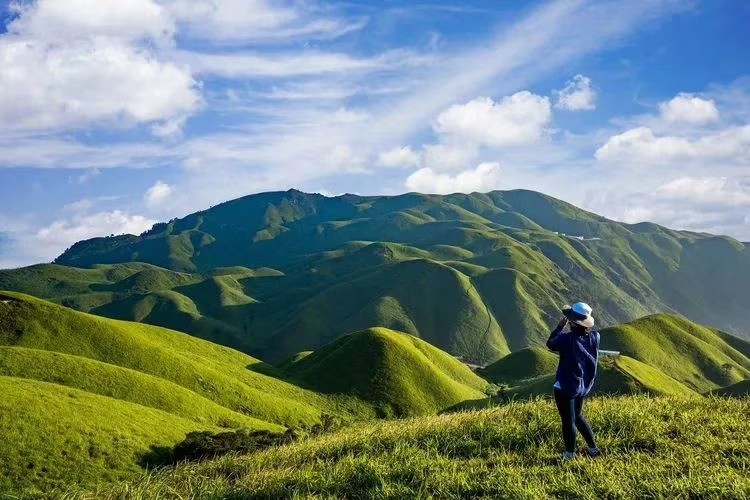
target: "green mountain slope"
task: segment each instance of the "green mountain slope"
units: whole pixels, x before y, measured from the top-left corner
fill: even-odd
[[[554,353],[545,348],[527,348],[512,353],[477,371],[479,375],[493,383],[514,385],[519,382],[554,373],[558,364],[558,356]]]
[[[656,369],[699,392],[721,387],[750,378],[750,358],[737,348],[743,346],[746,354],[750,348],[750,343],[737,339],[727,342],[727,335],[713,329],[699,325],[679,316],[660,314],[639,319],[629,323],[601,331],[603,348],[617,350]]]
[[[264,364],[250,356],[173,331],[141,324],[112,320],[81,313],[24,295],[3,292],[0,297],[0,345],[26,350],[4,350],[10,374],[64,383],[109,396],[119,392],[123,399],[144,403],[143,399],[172,391],[175,384],[186,391],[173,391],[174,395],[192,393],[195,397],[196,412],[210,402],[242,415],[285,426],[304,426],[318,423],[323,413],[339,414],[348,419],[348,412],[368,414],[367,408],[355,401],[334,401],[262,373]],[[23,357],[38,365],[10,361],[10,356]],[[138,387],[150,387],[151,395],[139,394]],[[106,379],[97,382],[90,378],[98,374],[106,375]],[[51,356],[47,351],[69,356]]]
[[[640,396],[596,399],[587,404],[586,413],[605,452],[605,458],[560,464],[561,439],[558,414],[549,400],[510,404],[489,410],[449,414],[353,427],[333,434],[245,456],[230,456],[202,463],[186,463],[112,489],[101,489],[79,495],[81,499],[142,498],[279,498],[298,497],[321,498],[442,498],[747,498],[750,494],[750,484],[744,452],[750,445],[750,399],[656,398]]]
[[[0,271],[0,288],[22,291],[100,315],[176,328],[275,362],[302,350],[313,350],[351,331],[378,326],[406,331],[478,364],[490,363],[511,351],[542,345],[549,327],[555,323],[560,307],[578,298],[594,306],[599,326],[613,325],[657,312],[678,312],[698,322],[749,338],[750,308],[742,297],[750,296],[750,248],[730,238],[672,230],[650,223],[622,225],[542,194],[523,190],[441,196],[412,193],[393,197],[344,195],[332,198],[293,191],[248,195],[155,227],[143,234],[91,239],[75,244],[51,265]],[[440,321],[432,320],[433,311],[439,311]]]
[[[600,360],[600,369],[594,389],[595,394],[625,394],[643,392],[668,395],[695,395],[750,379],[750,343],[716,330],[699,325],[679,316],[660,314],[646,317],[601,331],[601,349],[621,351],[621,356],[615,357],[603,356]],[[542,347],[518,350],[477,372],[491,382],[510,386],[493,404],[513,396],[525,397],[550,393],[558,360],[557,355]]]
[[[4,443],[0,450],[0,492],[17,495],[39,495],[45,498],[53,488],[67,490],[77,485],[89,485],[123,479],[142,470],[141,463],[154,453],[163,452],[183,440],[187,432],[217,428],[152,408],[55,384],[33,380],[0,376],[0,435]]]
[[[690,397],[697,397],[698,393],[660,371],[635,359],[624,356],[616,358],[605,358],[600,361],[596,380],[591,395],[602,395],[644,394]],[[492,402],[493,405],[506,399],[517,397],[526,398],[541,395],[551,395],[555,379],[554,374],[549,374],[522,382],[509,390],[498,399]]]
[[[375,403],[383,415],[412,415],[436,412],[465,400],[484,398],[483,389],[488,385],[462,363],[444,352],[413,336],[383,328],[374,328],[346,336],[292,363],[285,372],[289,379],[303,386],[325,393],[354,395],[364,400]]]
[[[747,397],[750,393],[750,379],[744,380],[728,386],[714,390],[712,393],[720,396],[743,397]]]

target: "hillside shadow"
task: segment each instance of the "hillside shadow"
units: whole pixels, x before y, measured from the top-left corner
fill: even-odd
[[[166,446],[151,445],[149,451],[144,453],[139,456],[137,462],[139,466],[145,469],[150,469],[172,465],[174,462],[174,448]]]

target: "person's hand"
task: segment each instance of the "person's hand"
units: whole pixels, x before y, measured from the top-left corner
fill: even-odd
[[[560,329],[564,328],[568,323],[569,322],[567,318],[564,318],[559,322],[558,327]]]

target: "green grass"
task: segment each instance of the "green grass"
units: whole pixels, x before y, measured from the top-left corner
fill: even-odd
[[[557,368],[559,358],[556,354],[545,348],[534,347],[520,350],[512,353],[476,372],[481,376],[493,383],[513,385],[522,381],[553,373]]]
[[[346,336],[310,354],[300,358],[288,366],[285,373],[294,382],[322,393],[349,394],[374,403],[382,415],[410,415],[434,413],[463,401],[482,398],[487,384],[461,362],[427,343],[410,335],[382,328],[374,328]]]
[[[72,355],[133,370],[177,385],[230,410],[267,422],[293,427],[310,426],[320,422],[323,413],[338,415],[345,419],[366,417],[372,413],[368,406],[350,398],[329,398],[301,388],[262,373],[264,364],[255,358],[178,332],[142,324],[112,320],[81,313],[21,294],[1,293],[2,297],[10,303],[0,303],[0,345],[4,345]]]
[[[593,396],[646,394],[656,396],[668,396],[693,398],[700,397],[699,393],[656,369],[626,356],[613,357],[604,357],[600,359],[594,385],[591,394]],[[540,396],[551,397],[555,380],[555,366],[549,371],[536,377],[500,383],[506,384],[495,396],[486,399],[462,402],[451,409],[478,409],[504,405],[509,401],[535,398]]]
[[[641,361],[699,392],[703,392],[721,387],[750,378],[750,359],[741,349],[747,352],[749,343],[738,339],[727,342],[726,334],[694,323],[684,318],[677,316],[663,314],[651,316],[601,331],[601,348],[619,350],[624,354]]]
[[[34,494],[45,496],[54,488],[64,490],[80,485],[90,485],[124,479],[143,470],[140,464],[150,453],[169,448],[182,441],[188,432],[199,430],[212,430],[217,428],[152,408],[50,383],[10,377],[0,376],[0,434],[3,444],[0,448],[0,492],[13,495]]]
[[[551,401],[545,400],[509,404],[493,409],[355,426],[336,433],[245,456],[229,456],[197,464],[185,464],[157,472],[112,489],[100,489],[70,497],[114,499],[171,498],[233,499],[248,498],[529,498],[747,498],[750,494],[750,462],[746,451],[750,448],[750,401],[746,399],[698,398],[688,399],[638,397],[596,398],[586,403],[585,410],[605,454],[602,459],[560,463],[562,444],[559,419]]]
[[[0,346],[0,375],[4,376],[38,380],[83,390],[87,392],[134,403],[164,411],[208,426],[232,428],[267,429],[281,432],[284,428],[233,411],[172,382],[151,375],[82,357],[35,349]]]
[[[718,395],[722,396],[741,397],[746,397],[750,396],[750,379],[744,380],[728,386],[714,390],[712,393]]]

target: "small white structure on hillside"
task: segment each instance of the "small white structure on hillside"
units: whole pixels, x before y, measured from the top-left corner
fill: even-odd
[[[601,356],[619,357],[621,355],[620,351],[604,350],[599,350],[600,357]]]

